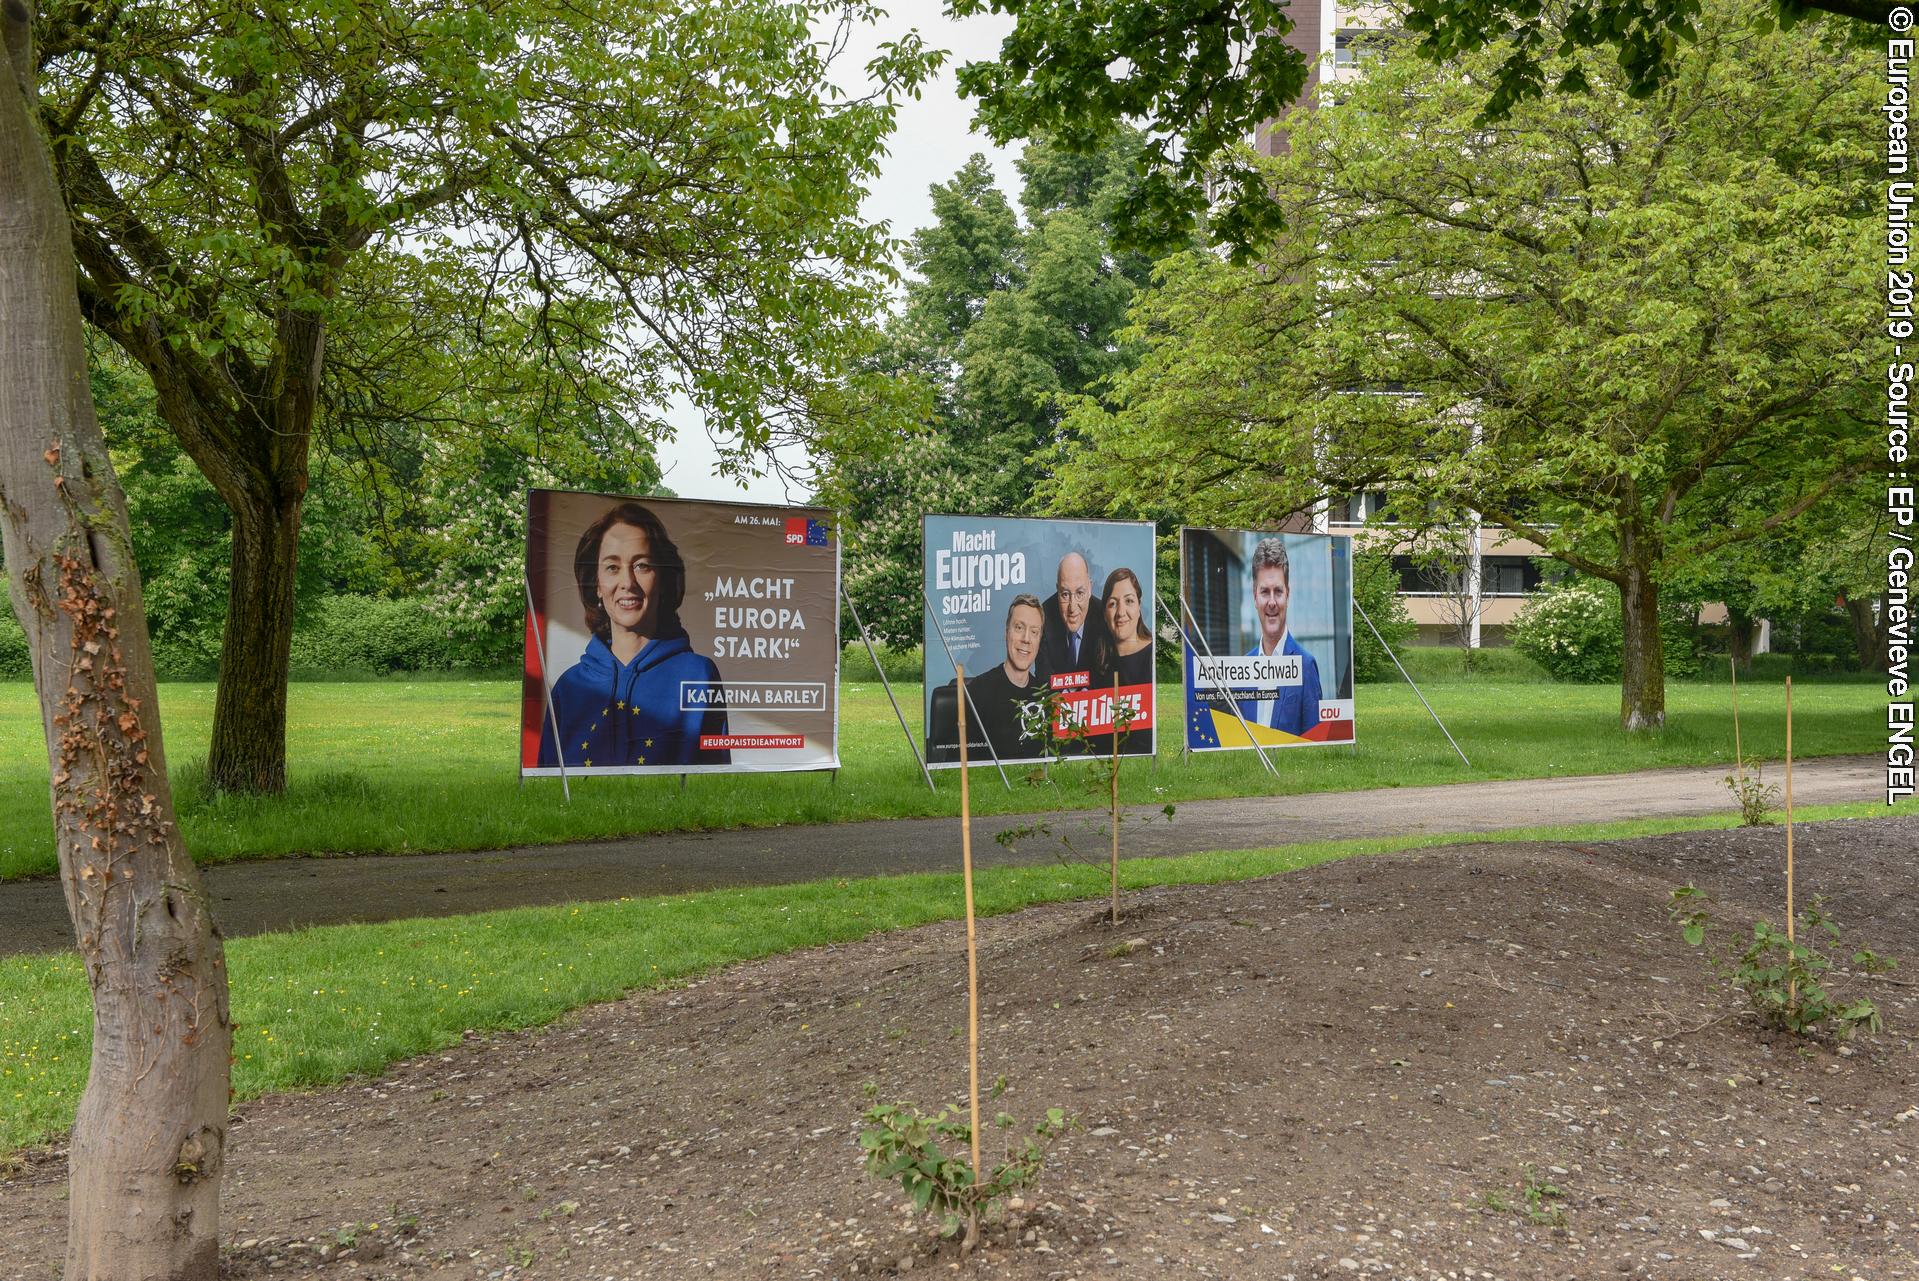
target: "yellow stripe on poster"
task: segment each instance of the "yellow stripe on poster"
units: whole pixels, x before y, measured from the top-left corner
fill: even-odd
[[[1244,728],[1240,718],[1232,713],[1212,709],[1210,713],[1213,719],[1214,732],[1221,748],[1246,748],[1254,746],[1255,741],[1262,747],[1288,746],[1311,742],[1306,738],[1249,722]],[[1246,728],[1251,728],[1254,737],[1249,739]]]

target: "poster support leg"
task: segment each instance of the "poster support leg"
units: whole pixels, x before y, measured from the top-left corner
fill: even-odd
[[[679,790],[682,795],[686,792],[688,775],[682,772],[679,776]]]
[[[1251,733],[1251,728],[1240,709],[1238,699],[1228,698],[1235,715],[1266,770],[1276,779],[1280,778],[1277,771],[1262,747]],[[1199,634],[1199,644],[1195,645],[1180,619],[1184,617],[1194,624],[1194,631],[1198,633],[1197,620],[1191,616],[1189,611],[1184,614],[1168,611],[1173,614],[1176,628],[1187,647],[1197,654],[1203,646],[1208,658],[1215,657],[1206,642],[1203,634]],[[1186,604],[1182,595],[1180,602],[1183,610]],[[1164,600],[1159,603],[1164,608]]]
[[[937,791],[933,779],[893,692],[886,674],[855,605],[842,580],[840,587],[841,596],[847,607],[877,673],[917,765],[930,790]]]
[[[1411,687],[1463,763],[1470,769],[1470,762],[1436,713],[1398,659],[1362,606],[1355,599],[1354,608]]]
[[[529,618],[534,623],[531,628],[541,669],[542,690],[546,709],[554,734],[556,756],[559,766],[564,798],[570,804],[570,790],[564,758],[564,746],[551,695],[551,684],[542,636],[537,621],[538,616],[535,607],[529,579],[523,573],[523,583]]]
[[[985,722],[979,715],[963,677],[962,669],[945,639],[943,628],[940,624],[929,594],[922,587],[922,597],[927,609],[927,617],[934,620],[934,629],[953,668],[959,692],[970,708],[975,722],[983,726]],[[1011,791],[1010,781],[993,745],[988,737],[987,744],[1006,790]]]

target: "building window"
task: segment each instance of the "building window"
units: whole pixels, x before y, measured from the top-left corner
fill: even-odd
[[[1537,562],[1529,557],[1505,556],[1489,556],[1482,559],[1482,594],[1512,596],[1530,594],[1540,588],[1541,576]]]
[[[1380,33],[1374,29],[1360,28],[1350,28],[1336,32],[1333,63],[1335,69],[1357,69],[1363,61],[1377,56],[1379,51],[1376,38]]]

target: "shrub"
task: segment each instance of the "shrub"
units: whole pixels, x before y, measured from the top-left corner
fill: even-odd
[[[467,666],[466,656],[450,635],[445,622],[430,612],[419,600],[344,595],[323,597],[294,631],[291,664],[295,672],[313,674],[442,671]]]
[[[8,610],[0,620],[0,679],[31,679],[32,674],[30,653],[25,635],[16,618]]]
[[[1532,658],[1508,646],[1486,646],[1476,651],[1470,672],[1466,668],[1461,649],[1450,645],[1416,645],[1397,652],[1409,676],[1420,684],[1455,681],[1474,681],[1504,683],[1550,683],[1554,677]],[[1401,678],[1389,665],[1383,681],[1397,681]]]
[[[920,646],[896,648],[877,643],[876,637],[875,651],[888,680],[896,685],[903,683],[918,683],[922,677],[922,659]],[[842,681],[878,683],[879,675],[865,645],[857,639],[843,648],[840,673]]]
[[[1556,680],[1575,683],[1609,683],[1621,679],[1623,624],[1618,590],[1610,584],[1581,576],[1563,583],[1543,588],[1529,599],[1508,631],[1513,647],[1545,668]],[[1668,602],[1661,606],[1660,630],[1667,677],[1684,678],[1700,671],[1695,607],[1689,603]]]
[[[1353,592],[1356,606],[1354,621],[1354,681],[1358,683],[1397,679],[1398,674],[1391,658],[1359,614],[1362,609],[1395,652],[1403,652],[1415,633],[1415,626],[1403,600],[1398,594],[1399,578],[1388,556],[1376,553],[1360,553],[1353,557]]]

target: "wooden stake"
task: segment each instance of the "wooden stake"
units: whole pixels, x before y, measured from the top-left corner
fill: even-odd
[[[1729,668],[1731,675],[1731,687],[1732,709],[1735,732],[1735,757],[1736,775],[1741,785],[1741,799],[1743,803],[1743,757],[1737,696],[1736,657],[1729,653]]]
[[[1786,712],[1785,758],[1786,877],[1786,932],[1790,944],[1795,936],[1793,819],[1792,808],[1792,679],[1788,675],[1785,682]],[[1789,983],[1789,1001],[1796,1002],[1796,983]]]
[[[1120,737],[1118,726],[1119,677],[1117,671],[1114,676],[1112,717],[1114,726],[1111,789],[1111,917],[1112,923],[1116,928],[1120,922],[1119,841],[1119,803]]]
[[[968,783],[968,763],[964,665],[955,664],[956,680],[961,695],[958,701],[958,731],[960,759],[963,876],[966,926],[969,1016],[969,1082],[971,1137],[971,1157],[976,1181],[982,1180],[979,1078],[979,1009],[973,871],[970,834],[970,797]],[[975,1228],[968,1233],[969,1241],[977,1233]]]

